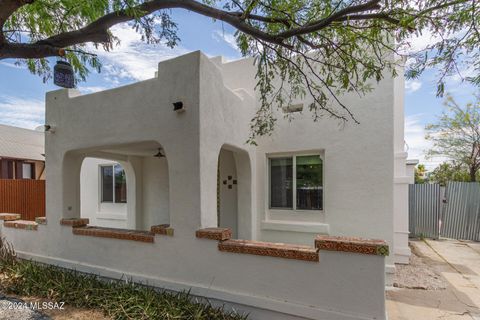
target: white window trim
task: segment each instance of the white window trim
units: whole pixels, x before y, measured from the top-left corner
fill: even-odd
[[[325,192],[323,192],[323,206],[322,210],[316,210],[296,209],[296,156],[319,156],[322,161],[322,175],[323,179],[322,184],[322,188],[325,189],[325,168],[324,151],[320,150],[309,150],[307,151],[297,151],[277,153],[266,153],[266,160],[267,171],[266,182],[266,196],[265,207],[269,215],[280,218],[285,215],[291,216],[314,215],[324,214],[325,208]],[[293,187],[292,202],[293,208],[273,208],[270,206],[271,202],[271,189],[270,182],[271,172],[270,159],[279,158],[284,158],[287,157],[292,157],[292,175]]]
[[[128,198],[126,202],[116,202],[115,187],[115,166],[120,166],[120,164],[116,163],[112,163],[110,164],[100,164],[99,167],[99,199],[99,203],[102,204],[116,204],[120,205],[129,203],[128,202]],[[113,195],[112,196],[112,201],[104,201],[103,198],[103,179],[102,168],[104,167],[112,167],[112,187],[113,185],[112,191]]]

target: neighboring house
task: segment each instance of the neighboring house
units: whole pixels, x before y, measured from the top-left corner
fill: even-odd
[[[407,175],[409,178],[409,184],[415,184],[415,167],[419,164],[419,160],[415,159],[410,159],[406,161],[407,169]],[[424,174],[422,171],[422,178]]]
[[[82,172],[82,211],[85,217],[90,218],[92,223],[96,225],[126,228],[126,180],[124,172],[120,164],[107,160],[90,158],[84,162]],[[45,180],[45,143],[44,126],[39,127],[35,130],[31,130],[12,126],[0,125],[0,179],[26,179]],[[115,182],[112,175],[115,171]]]
[[[0,179],[34,179],[38,180],[45,179],[44,133],[40,131],[31,130],[5,125],[0,125]]]
[[[138,281],[172,290],[188,290],[192,293],[249,313],[253,319],[386,319],[385,287],[395,269],[393,263],[408,260],[408,182],[403,132],[403,78],[385,77],[372,92],[360,99],[354,92],[342,97],[360,122],[339,128],[338,123],[329,119],[313,122],[307,109],[313,98],[307,97],[282,110],[276,110],[278,119],[273,136],[259,138],[256,146],[246,144],[250,131],[249,124],[259,105],[253,60],[247,59],[225,63],[219,58],[209,59],[198,51],[160,63],[155,78],[114,89],[82,96],[77,90],[60,90],[48,93],[46,103],[46,124],[53,129],[46,133],[47,177],[47,225],[34,226],[37,232],[22,232],[2,227],[1,231],[23,257],[116,278],[126,275]],[[294,112],[295,120],[291,122],[283,117],[285,112]],[[21,229],[23,221],[12,224]],[[394,251],[388,256],[388,245]]]

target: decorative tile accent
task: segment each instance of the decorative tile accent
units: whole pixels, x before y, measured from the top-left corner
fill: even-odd
[[[162,224],[160,225],[156,225],[151,227],[151,232],[155,234],[165,235],[169,236],[173,236],[174,234],[174,229],[169,226],[171,225],[167,224]]]
[[[73,234],[79,235],[109,238],[124,240],[128,240],[144,242],[153,243],[154,241],[154,233],[147,231],[142,231],[126,229],[121,229],[100,227],[90,226],[85,226],[79,227],[72,228]]]
[[[232,230],[229,228],[203,228],[205,229],[200,229],[196,231],[196,236],[197,238],[201,238],[221,241],[230,239],[232,236]]]
[[[255,255],[276,257],[280,258],[293,259],[306,261],[319,262],[319,257],[318,250],[314,248],[307,246],[293,245],[281,243],[275,243],[233,239],[219,242],[218,247],[220,251],[235,253],[251,254]]]
[[[315,247],[320,250],[339,251],[349,252],[374,255],[387,256],[389,255],[389,247],[385,240],[368,239],[356,237],[346,237],[332,236],[318,235],[315,240]]]
[[[17,220],[13,221],[12,220],[8,221],[4,221],[4,226],[10,228],[22,229],[27,230],[37,230],[38,225],[36,222],[27,220]]]
[[[36,223],[39,224],[45,225],[47,224],[47,220],[46,217],[36,217],[35,220]]]
[[[79,227],[88,225],[89,223],[89,219],[87,218],[64,218],[60,220],[60,224],[63,225],[75,227]]]
[[[0,213],[0,220],[8,221],[17,220],[21,219],[21,215],[20,214],[12,213]]]

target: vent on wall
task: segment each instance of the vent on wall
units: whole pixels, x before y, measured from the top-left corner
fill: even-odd
[[[301,112],[303,109],[303,104],[299,103],[301,104],[296,104],[290,105],[283,107],[283,111],[284,113],[288,113]]]
[[[184,105],[182,101],[177,101],[179,102],[175,102],[173,103],[174,109],[174,111],[178,112],[182,112],[185,111]]]

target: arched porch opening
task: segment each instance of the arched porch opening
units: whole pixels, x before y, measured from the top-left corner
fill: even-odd
[[[64,162],[64,201],[68,208],[65,218],[88,218],[92,226],[126,229],[145,230],[150,230],[151,226],[162,224],[170,224],[169,195],[169,181],[167,156],[161,145],[156,142],[150,141],[121,145],[92,148],[70,152],[66,155]]]

